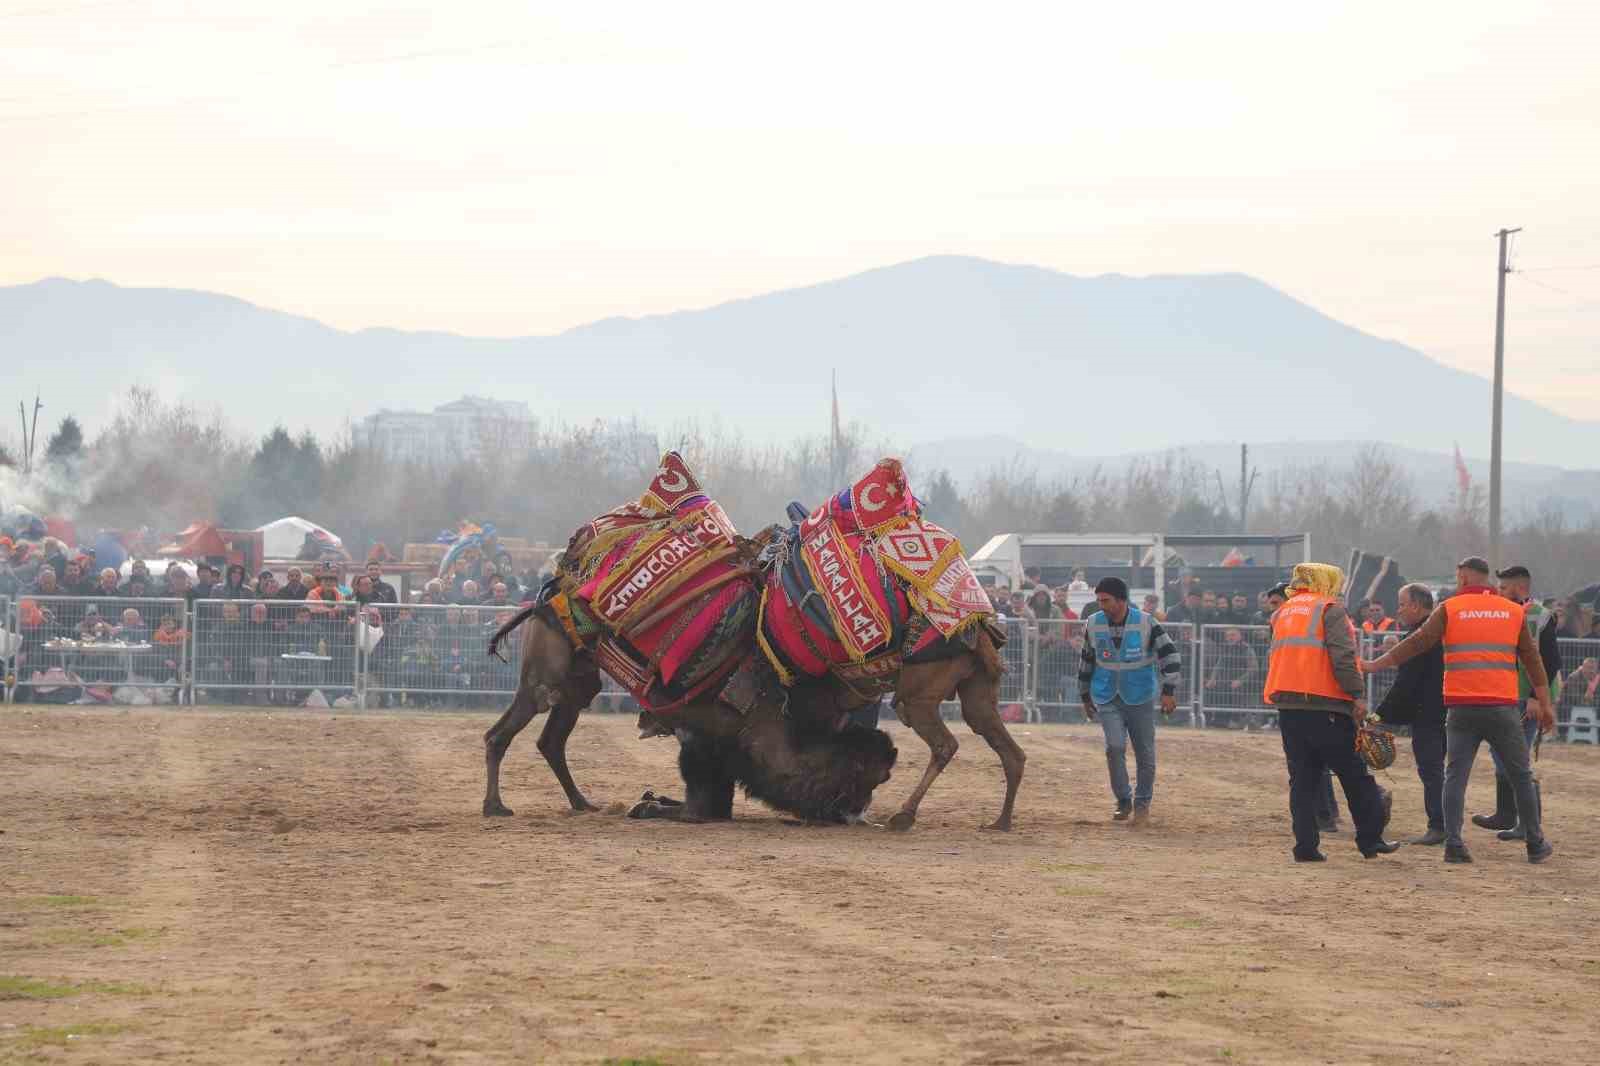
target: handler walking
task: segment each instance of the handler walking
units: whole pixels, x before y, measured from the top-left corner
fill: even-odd
[[[1182,667],[1175,644],[1155,617],[1128,604],[1128,585],[1120,578],[1106,577],[1094,589],[1100,610],[1089,615],[1078,677],[1082,705],[1089,720],[1099,719],[1104,733],[1110,785],[1117,804],[1113,819],[1143,825],[1148,819],[1156,771],[1154,703],[1159,669],[1161,714],[1170,716],[1176,708],[1175,694]],[[1126,747],[1130,737],[1135,750],[1136,789],[1130,790],[1126,764]]]
[[[1345,577],[1337,566],[1309,563],[1295,566],[1289,590],[1292,596],[1274,615],[1264,700],[1278,709],[1281,740],[1289,768],[1291,813],[1295,839],[1293,855],[1296,862],[1323,862],[1327,857],[1319,850],[1318,795],[1325,768],[1339,777],[1355,826],[1357,847],[1366,859],[1396,851],[1400,845],[1382,839],[1387,817],[1383,794],[1356,750],[1357,726],[1366,713],[1363,680],[1357,667],[1354,624],[1338,599]]]
[[[1559,700],[1563,665],[1556,629],[1554,614],[1531,596],[1531,573],[1526,566],[1514,565],[1498,572],[1500,594],[1524,607],[1524,622],[1538,649],[1551,690],[1552,700]],[[1514,794],[1500,758],[1491,748],[1496,778],[1496,810],[1492,816],[1473,815],[1471,821],[1482,828],[1500,830],[1497,838],[1504,841],[1525,840],[1524,827],[1517,817]],[[1538,733],[1535,719],[1526,713],[1532,687],[1526,671],[1518,666],[1518,683],[1520,707],[1523,714],[1523,736],[1531,751],[1536,751]],[[1542,788],[1535,772],[1534,790],[1542,811]]]
[[[1548,680],[1522,606],[1488,587],[1490,567],[1481,557],[1469,557],[1457,565],[1458,593],[1442,602],[1415,633],[1366,666],[1370,669],[1385,669],[1405,662],[1443,642],[1447,754],[1443,791],[1446,863],[1467,863],[1473,861],[1461,837],[1468,780],[1480,743],[1487,741],[1505,768],[1515,794],[1517,812],[1522,823],[1529,863],[1543,863],[1554,850],[1543,836],[1536,790],[1519,709],[1518,662],[1527,673],[1537,705],[1535,720],[1540,733],[1548,733],[1555,727]]]

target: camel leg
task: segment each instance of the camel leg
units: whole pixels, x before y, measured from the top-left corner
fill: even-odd
[[[909,830],[914,824],[920,803],[934,781],[953,758],[959,747],[957,740],[945,725],[939,711],[940,701],[936,698],[920,698],[909,701],[897,699],[895,710],[901,721],[914,730],[930,748],[930,760],[920,781],[898,812],[889,819],[889,828],[899,831]]]
[[[566,754],[567,741],[582,711],[600,690],[598,674],[575,679],[572,685],[564,687],[560,697],[560,702],[551,708],[550,716],[536,745],[563,789],[574,812],[594,811],[599,809],[585,798],[576,786],[567,763]]]
[[[1006,779],[1006,790],[1004,804],[998,820],[981,828],[1003,831],[1010,831],[1015,798],[1023,775],[1026,758],[1025,753],[1010,734],[998,710],[998,682],[979,669],[960,682],[957,687],[964,719],[972,731],[984,739],[1000,758]]]
[[[531,685],[520,685],[510,705],[501,717],[484,735],[487,782],[482,811],[484,816],[510,817],[514,812],[502,803],[499,787],[499,773],[502,760],[513,739],[539,712],[538,702]]]

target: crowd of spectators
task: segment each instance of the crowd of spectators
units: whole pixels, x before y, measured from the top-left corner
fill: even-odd
[[[17,600],[20,646],[16,659],[20,699],[51,693],[76,699],[86,687],[112,687],[130,680],[175,693],[182,686],[187,661],[197,689],[211,702],[298,704],[320,691],[326,700],[351,689],[357,666],[380,692],[380,703],[497,703],[486,693],[516,688],[515,667],[484,655],[487,638],[537,590],[537,575],[517,575],[508,553],[495,560],[469,556],[404,601],[377,561],[344,573],[332,562],[289,566],[281,575],[265,568],[252,578],[242,565],[166,563],[156,575],[148,563],[136,558],[124,570],[95,567],[93,551],[73,552],[58,540],[16,545],[0,536],[0,597]],[[69,684],[28,685],[35,672]]]

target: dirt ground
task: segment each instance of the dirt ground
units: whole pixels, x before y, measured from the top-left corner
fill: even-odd
[[[1013,726],[1030,759],[1012,835],[977,831],[997,810],[1003,783],[994,755],[958,725],[963,750],[929,796],[914,832],[796,826],[741,799],[734,824],[691,826],[569,813],[528,732],[511,748],[503,786],[516,818],[481,819],[481,734],[493,715],[2,708],[0,725],[0,1061],[838,1063],[1256,1062],[1260,1063],[1595,1062],[1600,940],[1596,925],[1600,750],[1549,746],[1541,759],[1555,859],[1529,867],[1521,849],[1469,828],[1477,864],[1446,868],[1439,850],[1409,847],[1389,858],[1362,861],[1348,832],[1325,840],[1328,864],[1291,864],[1284,765],[1276,735],[1164,730],[1155,818],[1142,830],[1111,822],[1100,737],[1091,727]],[[591,714],[573,736],[574,773],[594,801],[615,804],[676,783],[674,742],[634,740],[631,718]],[[1387,783],[1396,790],[1394,837],[1422,831],[1420,791],[1405,744]],[[895,726],[902,761],[874,809],[884,816],[910,788],[926,757],[915,737]],[[1470,809],[1492,801],[1492,776],[1482,755]]]

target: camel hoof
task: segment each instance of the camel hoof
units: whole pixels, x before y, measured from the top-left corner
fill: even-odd
[[[483,816],[488,817],[509,817],[513,815],[514,811],[503,804],[499,802],[484,801],[482,812]]]
[[[982,825],[980,829],[986,831],[1005,832],[1009,832],[1012,827],[1010,819],[1006,818],[998,819],[994,822]]]
[[[901,811],[891,816],[887,824],[888,828],[893,831],[902,832],[910,830],[915,823],[916,815],[911,812]]]

